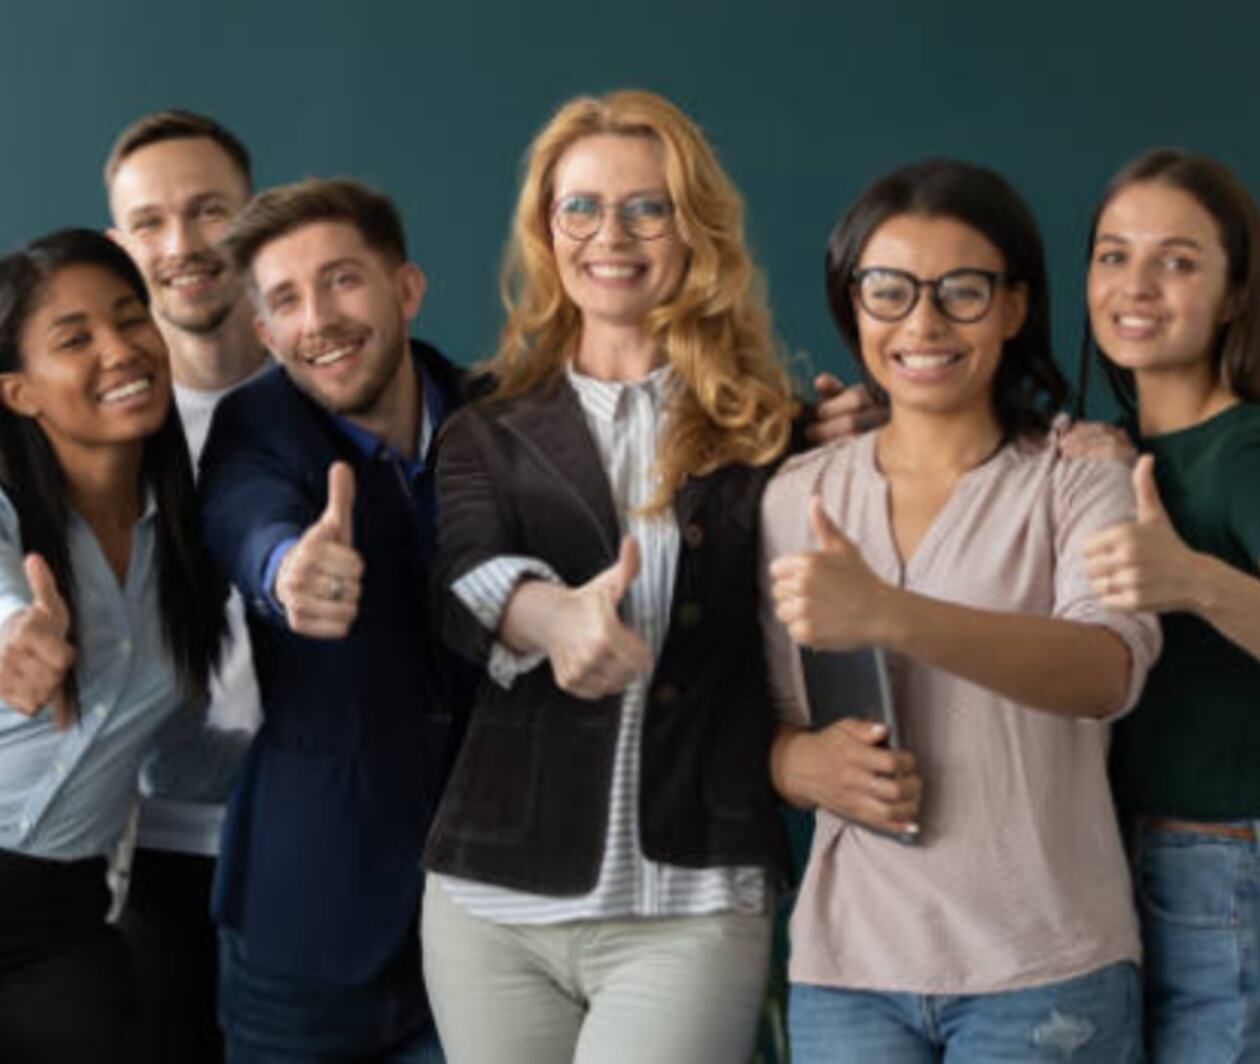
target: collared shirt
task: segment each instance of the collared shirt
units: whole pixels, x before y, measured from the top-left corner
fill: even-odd
[[[559,899],[441,875],[435,877],[455,901],[477,916],[498,923],[542,924],[633,916],[701,915],[725,911],[758,912],[766,905],[766,888],[763,870],[754,867],[695,869],[676,867],[649,860],[643,853],[639,837],[639,772],[641,743],[649,676],[635,680],[622,695],[620,727],[615,751],[606,845],[596,887],[583,897]],[[623,618],[643,639],[655,659],[659,657],[667,631],[679,552],[679,530],[672,510],[643,514],[656,489],[655,465],[670,394],[676,385],[672,370],[665,367],[634,383],[600,381],[569,370],[568,378],[576,392],[606,472],[623,534],[635,536],[640,547],[641,569],[622,602]],[[553,569],[540,559],[504,556],[480,565],[456,582],[452,590],[488,630],[495,631],[513,588],[526,574],[561,583]],[[542,662],[543,655],[516,655],[501,644],[494,644],[490,665],[491,677],[504,686]]]
[[[791,980],[817,985],[926,994],[977,994],[1015,990],[1070,979],[1113,963],[1138,960],[1139,944],[1124,849],[1114,815],[1107,775],[1108,722],[1038,711],[917,659],[888,654],[891,685],[901,733],[925,782],[919,845],[907,846],[819,809],[809,860],[792,918]],[[1062,619],[1107,630],[1122,641],[1130,653],[1126,708],[1134,704],[1160,644],[1158,625],[1150,615],[1108,611],[1098,602],[1083,569],[1082,546],[1095,530],[1133,519],[1135,505],[1127,468],[1119,463],[1063,459],[1054,439],[1010,444],[962,477],[909,559],[901,560],[890,525],[890,486],[877,464],[875,432],[789,460],[770,483],[763,498],[762,529],[767,560],[817,548],[807,518],[810,498],[817,494],[835,526],[857,544],[866,563],[880,579],[923,596],[980,609]],[[775,615],[767,578],[763,613],[773,693],[780,713],[795,724],[808,722],[799,653]]]
[[[127,577],[121,587],[89,526],[72,510],[68,525],[68,544],[77,597],[76,670],[81,718],[65,730],[57,730],[47,708],[29,718],[0,702],[0,847],[33,856],[62,860],[109,855],[120,836],[132,802],[139,765],[162,725],[181,704],[175,667],[163,641],[156,550],[156,508],[151,498],[134,528]],[[8,497],[0,491],[0,623],[30,603],[30,593],[23,571],[23,552],[17,515]]]
[[[409,459],[364,428],[339,415],[331,415],[332,423],[355,447],[371,460],[392,463],[397,471],[404,490],[410,496],[418,519],[416,523],[418,533],[422,536],[422,555],[427,558],[432,556],[435,503],[432,485],[422,491],[420,481],[426,469],[425,461],[436,425],[441,424],[447,412],[441,391],[431,379],[429,372],[419,360],[415,360],[422,397],[415,459]],[[275,597],[274,590],[280,566],[289,549],[297,543],[299,537],[290,537],[280,542],[270,553],[265,564],[262,584],[270,607],[276,617],[285,618],[284,608]]]
[[[260,699],[244,617],[243,601],[238,591],[231,589],[226,606],[228,633],[217,669],[211,675],[209,708],[206,715],[178,714],[168,723],[157,745],[141,769],[142,802],[135,844],[143,848],[212,856],[217,855],[224,805],[236,770],[261,719]],[[217,402],[245,381],[228,388],[209,391],[174,385],[174,396],[194,467],[199,459]],[[248,379],[253,379],[270,369],[269,361]]]

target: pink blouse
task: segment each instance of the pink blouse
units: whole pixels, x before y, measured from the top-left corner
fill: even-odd
[[[1108,724],[1030,709],[937,668],[889,654],[893,692],[904,740],[916,756],[924,783],[920,845],[906,846],[819,809],[809,862],[792,920],[790,978],[799,983],[917,993],[966,994],[1013,990],[1073,978],[1112,963],[1140,958],[1126,862],[1109,792],[1106,768]],[[809,497],[819,491],[826,511],[881,578],[925,596],[983,609],[1049,616],[1105,627],[1125,641],[1131,660],[1127,709],[1132,706],[1161,644],[1153,617],[1106,611],[1094,599],[1081,565],[1081,544],[1092,532],[1135,516],[1128,469],[1120,463],[1061,459],[1053,441],[1010,445],[962,478],[905,566],[900,560],[891,530],[889,486],[876,465],[874,433],[801,456],[785,465],[769,486],[762,505],[766,560],[815,548],[806,520]],[[798,653],[766,600],[765,621],[775,699],[783,719],[807,723]]]

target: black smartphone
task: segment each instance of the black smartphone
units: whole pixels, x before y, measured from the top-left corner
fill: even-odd
[[[885,655],[880,648],[865,648],[849,651],[821,651],[801,646],[800,655],[811,725],[815,729],[826,727],[843,718],[855,718],[881,724],[887,728],[886,745],[893,749],[903,749],[904,745],[895,710]],[[917,834],[879,832],[906,844],[919,842]]]

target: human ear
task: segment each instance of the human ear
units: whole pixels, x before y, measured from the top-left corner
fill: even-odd
[[[1007,287],[1006,297],[1003,301],[1004,312],[1003,333],[1004,340],[1012,340],[1022,330],[1027,318],[1029,301],[1027,284],[1020,282]]]
[[[24,417],[35,418],[39,412],[39,408],[32,400],[24,375],[19,372],[0,373],[0,402],[12,412]]]
[[[398,269],[396,277],[400,299],[406,320],[411,321],[420,310],[427,287],[427,281],[423,272],[415,263],[405,262]]]

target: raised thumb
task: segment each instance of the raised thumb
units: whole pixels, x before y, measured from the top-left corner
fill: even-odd
[[[825,512],[821,499],[817,494],[811,497],[809,508],[809,523],[819,549],[825,551],[842,549],[848,545],[848,540],[835,526]]]
[[[1153,455],[1145,454],[1140,456],[1133,470],[1132,477],[1133,488],[1136,496],[1137,512],[1137,520],[1142,523],[1167,520],[1167,516],[1158,492],[1154,472],[1155,461]]]
[[[351,547],[353,536],[353,507],[355,491],[355,480],[353,471],[349,464],[338,460],[330,465],[328,471],[328,497],[326,506],[318,522],[319,526],[337,542]]]
[[[609,579],[607,585],[613,605],[618,603],[639,573],[641,562],[640,550],[636,538],[628,535],[622,539],[617,560],[606,572]]]
[[[69,627],[69,613],[65,603],[57,588],[55,577],[44,558],[37,553],[29,553],[24,558],[24,571],[32,593],[32,605],[42,608],[49,616],[60,635],[65,636]]]

